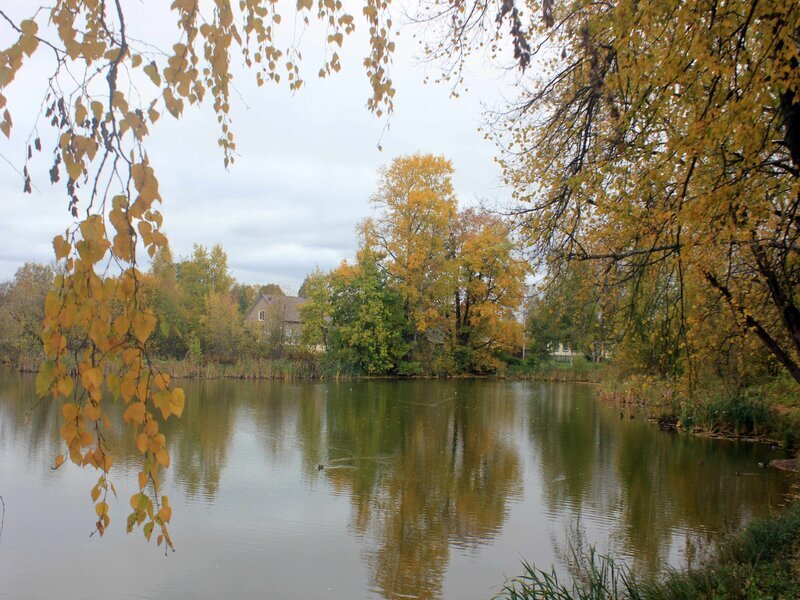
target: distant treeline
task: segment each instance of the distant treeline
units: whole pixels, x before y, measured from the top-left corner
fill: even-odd
[[[155,314],[159,322],[147,345],[151,358],[200,364],[263,364],[262,360],[312,362],[316,367],[301,372],[380,375],[451,375],[463,373],[496,373],[518,359],[524,330],[515,313],[522,303],[527,265],[518,257],[508,225],[500,218],[484,210],[459,209],[451,181],[453,170],[449,161],[428,154],[399,158],[381,172],[379,188],[373,199],[378,213],[359,225],[360,246],[354,263],[344,262],[327,274],[317,270],[305,279],[299,293],[307,299],[300,310],[301,330],[290,335],[281,311],[247,321],[247,313],[262,293],[280,297],[284,292],[275,284],[249,285],[236,282],[230,273],[224,248],[195,245],[192,255],[175,261],[168,249],[159,250],[139,283],[143,301]],[[54,278],[54,268],[28,263],[0,289],[0,341],[4,358],[20,365],[35,366],[39,357],[39,328],[45,296]],[[80,349],[80,331],[69,345]]]
[[[303,363],[296,372],[338,375],[440,375],[508,373],[521,376],[570,377],[549,367],[554,352],[589,379],[586,363],[613,360],[620,379],[643,375],[677,383],[690,396],[696,388],[721,385],[738,389],[760,383],[782,371],[777,360],[728,313],[708,289],[679,286],[680,272],[670,267],[652,268],[633,277],[620,277],[597,260],[553,260],[540,266],[536,287],[525,286],[533,267],[522,255],[527,241],[514,236],[525,229],[490,210],[459,207],[452,181],[453,166],[441,156],[419,154],[399,157],[379,171],[377,190],[371,199],[376,213],[359,224],[357,257],[325,273],[317,269],[306,277],[298,294],[305,299],[288,324],[285,310],[246,320],[247,313],[262,294],[279,297],[285,294],[277,284],[251,285],[236,282],[230,273],[224,248],[195,245],[192,255],[175,260],[166,247],[155,254],[149,271],[139,281],[142,300],[157,318],[157,328],[147,342],[150,358],[204,365],[264,365],[266,360]],[[24,368],[35,368],[40,358],[39,330],[45,296],[55,276],[55,268],[29,263],[20,268],[13,280],[0,284],[0,356]],[[82,347],[79,330],[69,342],[75,350]],[[212,372],[192,367],[188,372]]]

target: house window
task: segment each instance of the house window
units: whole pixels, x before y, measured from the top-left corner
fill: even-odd
[[[264,320],[265,322],[265,310],[260,310],[258,314],[258,320],[263,322]]]

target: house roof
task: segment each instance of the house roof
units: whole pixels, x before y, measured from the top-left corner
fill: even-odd
[[[255,318],[255,312],[257,308],[263,304],[271,307],[273,306],[284,311],[284,322],[297,323],[301,323],[301,318],[299,309],[307,300],[306,298],[294,296],[290,296],[266,294],[262,294],[255,302],[247,314],[247,319]]]

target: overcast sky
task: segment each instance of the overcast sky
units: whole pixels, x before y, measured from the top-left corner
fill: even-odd
[[[316,266],[326,270],[355,255],[357,223],[373,212],[369,200],[376,187],[377,169],[399,155],[416,152],[441,154],[452,160],[456,171],[454,182],[461,203],[507,201],[508,191],[502,187],[492,145],[479,131],[485,105],[498,107],[511,88],[498,71],[479,61],[471,63],[467,92],[453,100],[448,85],[424,84],[425,66],[418,62],[411,28],[404,27],[391,73],[396,84],[395,111],[385,132],[386,119],[378,119],[364,108],[370,90],[360,63],[367,49],[361,33],[344,46],[342,72],[328,80],[315,79],[319,64],[306,50],[306,86],[293,96],[281,86],[256,87],[251,73],[236,69],[232,116],[239,157],[226,172],[217,142],[218,129],[211,107],[189,108],[179,122],[166,115],[154,126],[146,145],[160,180],[166,231],[175,257],[188,256],[194,243],[224,246],[234,278],[243,283],[278,283],[288,291],[296,291],[305,275]],[[25,261],[51,262],[51,239],[71,223],[63,186],[50,186],[45,159],[35,162],[33,195],[23,194],[20,174],[24,161],[24,143],[33,125],[43,95],[49,57],[40,52],[27,77],[18,78],[6,91],[14,119],[15,133],[10,141],[0,136],[0,190],[4,202],[0,225],[0,279],[9,279]],[[169,31],[173,17],[158,12],[167,2],[153,0],[129,4],[129,28],[146,40]],[[28,12],[29,1],[14,0],[4,9],[21,18]],[[0,23],[0,44],[6,47],[12,38],[6,23]],[[305,33],[306,41],[313,41],[314,30]]]

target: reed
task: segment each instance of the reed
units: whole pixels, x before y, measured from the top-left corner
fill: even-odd
[[[598,554],[593,550],[573,552],[573,575],[566,580],[558,576],[554,570],[544,571],[524,562],[522,575],[507,581],[497,599],[508,600],[556,599],[597,600],[627,599],[636,600],[679,600],[723,598],[739,599],[768,598],[800,598],[800,510],[800,505],[797,501],[776,515],[753,522],[742,531],[722,542],[715,556],[699,569],[688,571],[668,570],[659,580],[638,579],[626,565],[609,556]]]

